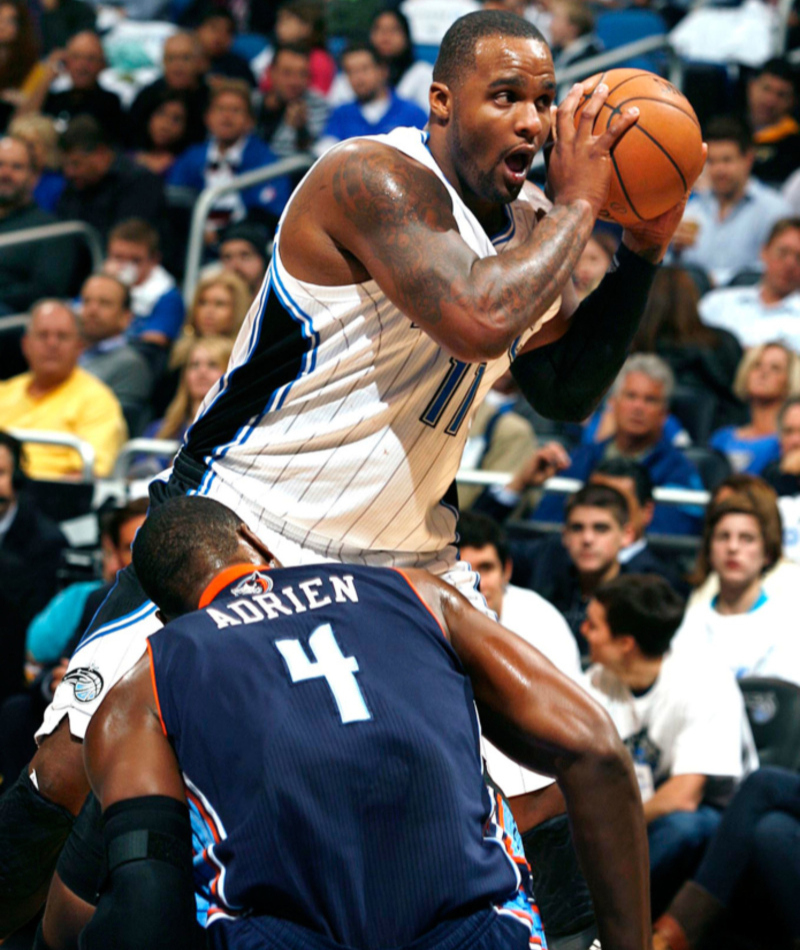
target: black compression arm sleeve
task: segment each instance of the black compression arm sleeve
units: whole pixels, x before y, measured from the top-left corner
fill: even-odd
[[[191,828],[186,805],[165,796],[148,796],[123,801],[109,807],[104,814],[104,838],[108,867],[108,877],[93,918],[79,938],[79,950],[143,950],[192,950],[195,913],[192,871]]]
[[[615,257],[616,268],[606,275],[596,290],[581,302],[571,319],[569,329],[559,340],[519,356],[512,364],[511,371],[523,394],[536,411],[548,418],[560,421],[582,421],[592,412],[617,375],[624,361],[643,312],[657,267],[620,245]]]

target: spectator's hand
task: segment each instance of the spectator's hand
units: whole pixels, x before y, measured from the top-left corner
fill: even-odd
[[[780,466],[780,470],[785,473],[791,475],[800,476],[800,448],[788,453],[785,457],[781,459]]]
[[[62,681],[68,669],[69,661],[67,658],[63,658],[53,670],[49,686],[51,694],[54,694],[56,690]]]
[[[307,108],[306,103],[302,100],[296,100],[287,104],[284,115],[285,122],[292,128],[297,129],[301,129],[305,127],[307,123]]]
[[[557,442],[550,442],[537,450],[518,470],[507,486],[510,490],[520,492],[527,488],[540,486],[548,479],[567,468],[571,463],[570,457],[562,445]]]
[[[45,63],[46,67],[55,78],[64,68],[65,62],[65,50],[62,48],[58,48],[51,51]]]

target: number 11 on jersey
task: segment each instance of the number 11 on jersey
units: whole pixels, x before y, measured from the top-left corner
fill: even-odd
[[[358,660],[352,656],[344,657],[330,624],[324,624],[315,629],[308,641],[308,646],[314,657],[314,661],[309,659],[301,641],[297,639],[287,639],[275,641],[275,646],[283,657],[291,679],[294,684],[322,677],[326,680],[338,709],[343,724],[372,719],[355,675],[359,670]]]

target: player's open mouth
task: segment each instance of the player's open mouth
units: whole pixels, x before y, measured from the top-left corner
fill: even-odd
[[[525,181],[528,173],[533,156],[529,151],[520,151],[506,155],[504,159],[504,164],[509,175],[515,182],[520,184]]]

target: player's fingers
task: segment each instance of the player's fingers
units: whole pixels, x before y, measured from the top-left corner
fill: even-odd
[[[551,121],[550,124],[551,136],[553,143],[557,142],[557,132],[558,110],[558,106],[554,103],[550,108],[550,117]]]
[[[556,137],[563,142],[571,140],[575,135],[574,116],[583,96],[583,85],[576,82],[557,109],[556,118]]]
[[[605,83],[599,83],[595,88],[582,111],[580,120],[584,128],[593,129],[594,123],[608,96],[609,88]]]
[[[610,150],[616,143],[639,119],[639,109],[636,107],[631,107],[616,117],[609,127],[598,139],[598,143],[602,148]]]

